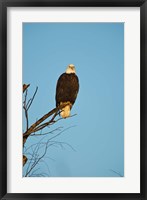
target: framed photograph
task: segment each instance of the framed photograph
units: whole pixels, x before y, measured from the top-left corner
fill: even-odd
[[[78,199],[82,198],[109,199],[147,199],[146,188],[147,175],[146,167],[147,163],[146,150],[146,88],[146,54],[147,2],[135,0],[129,1],[89,1],[57,1],[50,0],[42,1],[38,0],[34,1],[18,0],[20,1],[0,1],[0,23],[1,27],[0,34],[0,58],[1,62],[0,73],[0,89],[1,149],[0,153],[1,199],[35,199],[40,198],[53,199]]]

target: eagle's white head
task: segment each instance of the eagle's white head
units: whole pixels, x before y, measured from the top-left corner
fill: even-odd
[[[66,70],[67,75],[68,74],[72,73],[76,73],[75,66],[73,64],[69,64]]]

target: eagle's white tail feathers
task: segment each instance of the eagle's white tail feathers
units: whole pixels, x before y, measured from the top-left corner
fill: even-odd
[[[70,105],[66,105],[68,106],[65,106],[62,110],[60,114],[62,117],[62,118],[66,118],[70,116]]]

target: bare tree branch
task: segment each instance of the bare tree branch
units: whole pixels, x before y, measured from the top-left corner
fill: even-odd
[[[44,154],[43,152],[42,156],[39,157],[36,161],[36,163],[35,161],[29,170],[26,174],[27,177],[28,175],[32,170],[33,168],[34,170],[34,168],[45,155],[47,151],[48,145],[48,141],[47,144],[46,143]]]
[[[27,91],[28,91],[26,87],[25,92],[25,98],[23,104],[23,108],[25,113],[26,123],[26,132],[28,130],[29,124],[28,113],[27,104],[26,106],[27,96]]]
[[[30,86],[30,84],[26,85],[27,84],[23,84],[23,93],[24,93],[26,89]]]
[[[26,120],[26,129],[24,133],[23,134],[23,146],[24,150],[23,161],[23,167],[28,162],[27,166],[25,176],[40,176],[44,174],[40,174],[37,172],[39,168],[36,169],[36,167],[40,162],[44,162],[43,159],[45,156],[48,148],[52,146],[59,146],[64,149],[64,145],[68,145],[71,149],[75,151],[73,147],[67,143],[65,142],[61,142],[53,140],[66,130],[72,127],[70,127],[61,131],[57,134],[52,133],[59,130],[64,127],[59,127],[49,132],[43,133],[42,132],[43,129],[52,125],[62,119],[64,119],[60,117],[56,118],[60,113],[61,111],[65,106],[71,104],[68,102],[63,104],[53,109],[47,113],[42,116],[41,118],[36,120],[37,121],[30,126],[29,125],[29,110],[34,100],[38,90],[37,86],[36,89],[32,97],[27,101],[28,90],[29,84],[28,85],[24,84],[23,87],[23,94],[25,91],[23,106],[25,116]],[[49,134],[53,134],[45,143],[41,141],[45,138],[44,137],[41,139],[39,143],[31,145],[28,149],[24,145],[29,136],[41,136],[45,135],[45,137]],[[40,149],[44,149],[44,153],[40,156],[41,152]],[[35,133],[39,131],[41,132],[39,133]],[[71,117],[75,115],[70,116]],[[48,121],[45,120],[49,119],[48,120]],[[45,177],[45,172],[44,175]]]
[[[55,114],[52,119],[48,122],[48,126],[51,122],[52,124],[54,119],[58,114],[59,110],[60,110],[66,106],[67,105],[69,105],[69,103],[66,103],[59,106],[60,107],[54,108],[54,109],[50,111],[38,120],[33,124],[28,129],[23,135],[23,144],[25,143],[28,137],[31,133],[35,132],[36,127],[49,117],[53,115],[54,114]],[[45,127],[44,125],[43,128]]]
[[[24,154],[23,156],[23,166],[24,166],[28,159],[27,158]]]

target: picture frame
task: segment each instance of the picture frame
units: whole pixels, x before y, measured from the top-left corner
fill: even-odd
[[[23,0],[8,0],[6,1],[0,1],[0,15],[1,13],[0,22],[0,58],[1,62],[0,73],[0,79],[1,81],[0,88],[0,139],[1,143],[0,148],[1,148],[0,155],[0,175],[1,179],[0,186],[0,198],[3,199],[41,199],[79,199],[83,198],[90,199],[94,198],[97,199],[142,199],[147,199],[146,183],[147,179],[147,168],[146,170],[147,162],[147,151],[146,147],[147,143],[146,138],[146,127],[147,129],[146,121],[147,107],[146,109],[147,94],[146,96],[147,85],[146,80],[147,76],[147,72],[146,68],[147,66],[146,53],[147,45],[146,41],[147,37],[147,1],[131,0],[124,0],[120,1],[112,0],[107,1],[105,0],[102,1],[98,0],[83,0],[63,0],[59,1],[51,0],[29,0],[31,1]],[[8,108],[7,103],[9,100],[7,97],[8,92],[7,85],[8,78],[7,77],[8,68],[7,67],[7,8],[11,7],[68,7],[140,7],[140,20],[141,25],[140,30],[141,36],[140,40],[141,44],[141,49],[140,56],[141,60],[140,67],[140,87],[141,85],[140,92],[141,90],[140,99],[140,108],[141,112],[140,117],[140,159],[141,157],[140,166],[140,193],[18,193],[7,193],[7,184],[9,178],[7,172],[7,162],[8,156],[7,154],[9,146],[8,147],[7,143],[9,139],[7,136],[8,125],[7,122],[8,114],[7,116]]]

